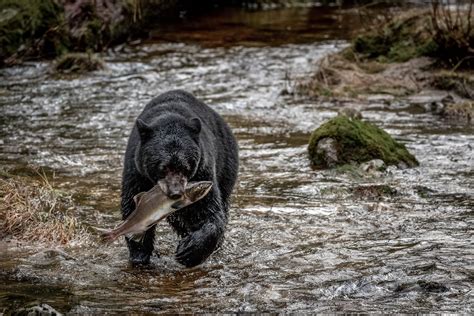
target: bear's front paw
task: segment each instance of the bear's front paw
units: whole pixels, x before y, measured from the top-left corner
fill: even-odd
[[[216,248],[219,237],[213,224],[208,224],[180,240],[176,252],[176,260],[183,265],[187,267],[193,267],[205,261]]]

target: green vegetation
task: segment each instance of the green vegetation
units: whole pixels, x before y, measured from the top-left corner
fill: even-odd
[[[55,0],[35,0],[31,1],[27,0],[3,0],[0,6],[0,65],[6,59],[15,55],[24,54],[47,56],[55,56],[65,51],[67,44],[67,40],[64,30],[64,11]]]
[[[365,17],[370,23],[370,29],[354,39],[351,46],[338,53],[327,56],[319,61],[317,70],[312,78],[298,86],[300,92],[321,98],[338,97],[362,98],[371,94],[387,94],[402,98],[424,90],[446,90],[456,99],[471,100],[474,96],[474,79],[472,70],[474,66],[474,20],[473,1],[463,7],[461,3],[453,8],[434,1],[430,9],[412,10],[392,16],[388,15],[382,18],[378,15]],[[461,111],[450,111],[450,117],[455,118],[460,114],[459,118],[465,121],[466,116],[470,121],[471,114],[466,115]]]
[[[417,166],[418,162],[414,156],[410,154],[404,145],[397,142],[387,133],[381,129],[369,123],[356,119],[351,119],[346,116],[340,115],[325,123],[315,130],[311,135],[308,149],[310,158],[313,165],[318,168],[325,168],[329,167],[324,153],[318,150],[318,141],[329,138],[335,140],[335,149],[337,152],[337,165],[349,164],[353,162],[362,163],[374,159],[381,159],[388,165],[394,165],[405,164],[410,167]]]
[[[147,35],[148,28],[165,15],[178,16],[183,5],[191,6],[191,1],[133,0],[105,1],[79,0],[72,2],[60,0],[1,0],[0,5],[0,65],[17,63],[29,58],[54,58],[68,52],[100,51],[129,39]]]
[[[447,5],[443,5],[434,0],[431,9],[422,11],[416,10],[395,16],[384,24],[374,26],[371,31],[358,36],[353,42],[352,49],[359,59],[374,60],[381,62],[404,62],[417,57],[425,56],[436,58],[440,65],[458,68],[472,68],[474,64],[474,30],[472,26],[473,14],[472,9],[473,3],[471,2],[467,10],[460,8],[462,4],[458,2],[458,7],[454,10]]]
[[[360,35],[354,40],[352,47],[353,51],[359,55],[358,57],[364,59],[375,59],[380,62],[403,62],[416,57],[427,55],[434,55],[437,49],[437,45],[433,40],[426,26],[430,25],[430,15],[429,11],[425,11],[421,12],[415,11],[395,18],[380,29],[374,27],[374,31]]]

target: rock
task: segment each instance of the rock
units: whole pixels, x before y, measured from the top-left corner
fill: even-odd
[[[338,112],[339,115],[344,115],[350,118],[362,119],[362,115],[360,111],[358,109],[350,107],[344,107],[338,110]]]
[[[331,168],[335,166],[354,163],[363,163],[371,160],[378,159],[382,160],[386,165],[399,165],[404,164],[410,167],[418,166],[418,162],[414,156],[408,152],[404,145],[397,142],[387,133],[381,129],[369,123],[356,119],[352,119],[344,115],[340,115],[325,123],[315,130],[310,137],[308,149],[310,159],[314,167],[319,168]]]
[[[442,71],[434,74],[428,79],[430,81],[430,85],[436,89],[448,91],[466,99],[470,99],[474,98],[474,77],[471,72]]]
[[[386,166],[384,161],[380,159],[375,159],[361,164],[359,168],[362,171],[366,173],[371,173],[382,172],[386,170]]]
[[[316,150],[317,154],[323,156],[326,163],[329,167],[333,167],[337,165],[338,160],[337,153],[336,142],[334,139],[330,138],[325,138],[323,139],[322,139],[318,142]]]
[[[393,95],[387,94],[375,94],[367,96],[367,101],[372,102],[377,102],[388,103],[392,102],[395,98]]]
[[[446,105],[454,102],[454,97],[449,93],[444,91],[430,90],[426,90],[414,95],[409,97],[408,100],[409,103],[418,107],[422,109],[426,112],[431,112],[436,114],[440,114],[442,112]]]
[[[105,68],[103,61],[94,54],[82,53],[70,53],[62,56],[57,59],[54,66],[54,70],[59,73],[75,73],[75,74],[98,70]]]
[[[422,289],[427,292],[433,292],[438,293],[445,292],[449,290],[446,286],[438,282],[430,281],[420,280],[416,282],[420,287]]]
[[[397,190],[387,185],[361,185],[363,186],[358,186],[351,189],[351,191],[355,197],[362,199],[380,199],[384,197],[392,197],[397,194]]]
[[[58,316],[63,315],[57,311],[52,307],[50,305],[46,304],[43,303],[38,305],[26,308],[22,308],[17,310],[12,313],[13,315],[32,316]]]

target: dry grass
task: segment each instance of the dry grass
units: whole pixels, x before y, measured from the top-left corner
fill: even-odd
[[[385,15],[376,14],[374,18],[366,19],[370,25],[364,33],[355,38],[351,46],[341,52],[322,59],[317,65],[315,75],[308,81],[300,83],[297,87],[300,92],[318,97],[363,97],[369,94],[388,94],[396,96],[406,96],[427,88],[447,90],[467,99],[472,98],[472,91],[474,56],[473,0],[464,5],[459,1],[453,1],[441,4],[434,0],[430,9],[412,9],[392,15],[390,11]],[[455,74],[447,77],[445,73]]]
[[[422,69],[432,63],[429,59],[423,58],[417,58],[401,64],[384,64],[373,61],[369,62],[361,62],[348,59],[345,55],[351,51],[349,50],[340,54],[329,55],[318,62],[315,74],[311,80],[299,84],[297,88],[300,92],[318,97],[358,97],[362,95],[384,93],[399,96],[403,96],[417,91],[421,89],[420,80],[426,77],[426,73]]]
[[[9,236],[22,241],[47,243],[62,244],[66,244],[74,240],[83,239],[87,236],[84,229],[73,214],[74,204],[70,195],[55,189],[42,173],[40,180],[29,178],[8,176],[0,178],[0,198],[2,202],[0,206],[0,236],[3,238]]]
[[[444,108],[441,114],[444,118],[450,120],[461,121],[467,123],[473,122],[474,118],[474,102],[470,101],[464,101],[466,102],[451,104],[447,105],[445,109]]]

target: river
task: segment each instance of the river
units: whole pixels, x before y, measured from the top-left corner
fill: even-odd
[[[120,221],[119,203],[122,161],[128,135],[136,117],[147,102],[160,93],[176,88],[189,90],[225,117],[238,138],[241,164],[238,185],[235,189],[224,246],[205,263],[192,269],[182,268],[173,258],[177,239],[165,222],[158,225],[156,249],[160,256],[154,256],[149,268],[133,269],[128,264],[128,251],[122,240],[109,245],[98,243],[76,244],[57,248],[0,241],[0,312],[31,304],[46,303],[63,313],[89,313],[96,314],[122,312],[153,313],[198,312],[473,312],[473,285],[474,129],[470,126],[447,122],[432,114],[418,111],[401,100],[375,96],[360,104],[364,118],[382,127],[405,144],[421,163],[413,169],[390,168],[383,175],[357,176],[332,170],[320,171],[311,169],[307,155],[307,144],[310,132],[338,112],[338,102],[318,101],[293,93],[295,84],[311,75],[317,60],[344,47],[357,22],[357,14],[349,9],[307,7],[256,12],[229,10],[154,32],[152,40],[131,46],[122,46],[104,53],[106,69],[80,76],[65,76],[51,73],[51,62],[33,62],[0,70],[0,161],[3,168],[17,172],[29,167],[42,167],[50,175],[55,186],[73,193],[80,206],[78,216],[86,225],[112,227]],[[390,195],[358,194],[366,188],[385,185],[393,189]]]

